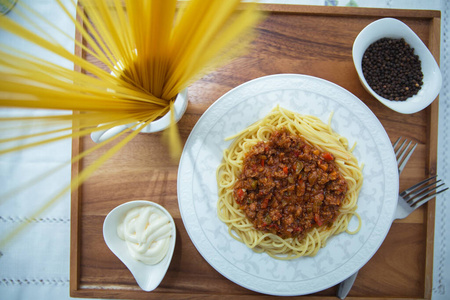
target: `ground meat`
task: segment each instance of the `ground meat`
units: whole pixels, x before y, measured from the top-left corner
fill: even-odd
[[[249,219],[254,225],[256,229],[276,234],[282,238],[295,237],[302,237],[309,230],[314,227],[331,225],[337,215],[347,190],[347,184],[335,163],[333,155],[327,152],[322,152],[306,143],[302,138],[283,129],[273,133],[269,141],[257,143],[246,155],[242,172],[234,187],[234,198]]]

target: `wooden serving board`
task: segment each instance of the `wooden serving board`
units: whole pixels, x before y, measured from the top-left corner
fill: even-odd
[[[198,252],[187,234],[180,215],[177,198],[177,164],[171,161],[161,139],[161,134],[140,134],[104,165],[78,189],[72,192],[71,230],[70,293],[71,297],[138,299],[233,298],[254,299],[265,296],[246,289],[228,280],[209,265]],[[306,6],[267,5],[262,8],[268,12],[267,19],[257,27],[259,35],[252,45],[254,50],[209,74],[189,87],[189,103],[186,113],[178,124],[183,142],[187,139],[196,122],[209,106],[227,91],[249,80],[270,74],[287,73],[307,74],[331,81],[350,91],[365,103],[380,120],[393,142],[400,136],[417,141],[419,145],[400,177],[400,191],[436,172],[437,156],[438,100],[421,112],[409,115],[399,114],[385,107],[365,91],[359,81],[352,60],[352,44],[357,35],[366,25],[382,17],[394,17],[404,22],[414,30],[438,60],[440,47],[440,11],[428,11]],[[361,270],[348,297],[352,298],[403,298],[430,299],[432,291],[434,225],[435,203],[431,201],[404,220],[394,222],[386,239],[372,259]],[[174,217],[177,229],[177,238],[174,256],[167,274],[158,288],[152,292],[144,292],[137,285],[132,275],[119,259],[107,248],[102,235],[102,227],[105,216],[116,206],[127,201],[139,199],[151,200],[165,206]],[[73,140],[73,156],[94,145],[89,137]],[[92,153],[79,163],[73,165],[73,176],[97,159],[102,153]],[[337,286],[307,297],[317,299],[336,299]],[[96,62],[77,49],[78,53],[91,61]]]

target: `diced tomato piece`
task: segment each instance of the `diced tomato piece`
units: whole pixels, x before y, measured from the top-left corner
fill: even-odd
[[[241,202],[243,199],[245,195],[245,193],[243,189],[238,189],[236,193],[238,202]]]
[[[328,152],[324,152],[326,153],[322,153],[324,154],[322,155],[324,160],[329,161],[335,160],[334,159],[334,158],[332,154]]]
[[[286,174],[288,174],[288,168],[286,165],[283,169],[283,172]]]
[[[261,204],[261,208],[265,209],[266,208],[267,208],[269,202],[269,198],[266,198],[266,200],[265,198]]]
[[[319,225],[317,226],[322,226],[323,223],[318,214],[315,214],[314,217],[315,222]]]
[[[261,166],[264,167],[264,159],[261,159]]]

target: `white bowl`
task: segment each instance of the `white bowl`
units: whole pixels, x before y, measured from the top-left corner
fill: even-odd
[[[103,234],[105,242],[110,249],[126,266],[131,272],[139,286],[145,291],[152,291],[160,284],[168,269],[174,252],[176,239],[176,229],[174,221],[171,215],[165,208],[158,204],[150,201],[140,200],[136,200],[125,203],[114,208],[105,218],[103,226]],[[146,205],[154,206],[163,212],[169,219],[172,224],[173,224],[169,249],[165,257],[158,263],[154,265],[148,265],[134,259],[129,252],[125,241],[120,238],[117,233],[117,227],[123,220],[127,212],[133,208]]]
[[[442,78],[440,70],[433,56],[425,45],[415,33],[405,24],[397,19],[389,18],[384,18],[373,22],[364,28],[359,34],[354,42],[352,52],[354,64],[360,80],[365,89],[383,104],[395,111],[405,114],[411,114],[419,111],[425,108],[433,102],[439,94],[442,83]],[[403,38],[414,49],[414,53],[420,57],[423,76],[423,85],[417,94],[404,101],[392,101],[378,95],[368,84],[364,77],[361,66],[363,55],[367,48],[373,43],[382,38],[392,38],[396,39]]]
[[[98,143],[102,142],[123,131],[137,124],[135,123],[131,123],[129,124],[123,125],[103,130],[99,130],[91,133],[91,138],[94,142]],[[141,133],[149,133],[162,131],[170,126],[170,111],[162,117],[152,122],[146,126],[141,130]],[[174,103],[175,115],[175,122],[178,122],[184,114],[187,108],[188,103],[188,99],[187,88],[179,93],[176,98]],[[133,129],[135,129],[139,126],[137,126]]]

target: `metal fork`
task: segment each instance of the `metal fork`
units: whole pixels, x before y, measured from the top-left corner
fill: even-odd
[[[411,148],[412,142],[405,139],[401,144],[402,137],[399,137],[393,146],[397,161],[399,175],[402,172],[406,164],[417,146],[416,142]],[[344,299],[347,295],[349,291],[350,291],[357,276],[358,272],[356,272],[348,278],[341,282],[338,288],[337,295],[340,299]],[[407,207],[403,208],[405,206],[404,201],[400,201],[400,195],[397,206],[396,215],[398,210],[404,211],[408,211]],[[401,209],[398,207],[402,206]]]
[[[416,209],[427,202],[435,196],[448,190],[448,187],[445,187],[445,183],[441,180],[437,180],[437,174],[416,184],[400,193],[398,198],[398,202],[396,211],[395,215],[395,219],[401,219],[405,218]]]
[[[416,148],[418,144],[419,143],[411,144],[414,142],[410,141],[407,145],[408,140],[406,139],[400,144],[402,137],[399,137],[393,146],[395,153],[398,165],[398,170],[400,175],[402,172],[407,162]]]
[[[394,219],[401,219],[405,218],[409,215],[416,209],[430,200],[437,195],[442,193],[449,189],[445,184],[442,180],[437,180],[437,174],[416,184],[400,193],[398,197],[398,202],[395,214]],[[337,295],[340,299],[344,299],[350,290],[357,276],[358,271],[351,276],[339,284]]]

